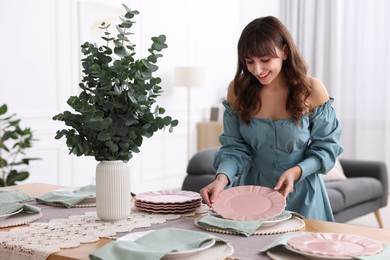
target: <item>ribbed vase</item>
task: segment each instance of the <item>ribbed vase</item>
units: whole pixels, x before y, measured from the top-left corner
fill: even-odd
[[[101,219],[107,221],[119,220],[127,218],[130,214],[131,208],[130,191],[130,164],[119,161],[103,161],[99,162],[96,168],[96,204],[97,216]]]

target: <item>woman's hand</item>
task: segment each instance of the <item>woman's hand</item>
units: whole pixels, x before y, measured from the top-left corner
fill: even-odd
[[[200,190],[200,193],[205,203],[210,207],[214,203],[215,199],[219,193],[223,191],[226,186],[227,184],[228,186],[229,181],[226,175],[224,174],[218,174],[213,182],[208,185]]]
[[[301,177],[302,171],[300,167],[298,166],[294,166],[294,167],[289,169],[286,171],[280,176],[278,181],[274,188],[274,190],[278,191],[285,197],[287,197],[290,192],[293,192],[294,188],[294,184],[295,180],[297,180]]]

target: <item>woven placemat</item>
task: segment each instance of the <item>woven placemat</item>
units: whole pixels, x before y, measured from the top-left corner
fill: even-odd
[[[296,231],[302,230],[305,226],[305,222],[300,218],[293,216],[295,217],[293,217],[289,219],[278,223],[274,225],[264,226],[259,227],[253,234],[254,235],[267,235],[278,234]],[[240,233],[215,227],[213,228],[203,227],[198,224],[198,222],[199,218],[198,218],[194,220],[195,227],[196,226],[202,229],[207,231],[220,233],[225,234],[242,235]]]
[[[9,227],[23,225],[34,221],[42,217],[42,213],[41,212],[32,214],[33,213],[26,213],[23,212],[16,214],[9,217],[5,219],[0,221],[0,228],[4,228]]]
[[[88,198],[71,207],[74,208],[83,208],[96,207],[96,198]],[[58,202],[47,202],[43,204],[45,204],[50,206],[61,207],[67,207],[63,204]]]

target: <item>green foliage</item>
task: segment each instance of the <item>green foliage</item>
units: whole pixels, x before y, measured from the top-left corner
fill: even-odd
[[[81,52],[85,55],[82,60],[83,78],[79,86],[82,92],[77,96],[71,96],[66,103],[77,112],[65,111],[54,116],[53,120],[63,121],[70,128],[57,131],[56,140],[66,136],[66,143],[71,153],[80,156],[94,156],[97,161],[108,160],[121,160],[126,162],[131,159],[133,152],[138,152],[144,137],[150,137],[157,131],[169,126],[170,133],[179,122],[169,116],[161,117],[165,113],[165,109],[156,105],[156,98],[161,95],[162,89],[160,85],[161,79],[152,75],[159,68],[156,64],[158,58],[162,57],[161,51],[167,47],[165,34],[151,38],[152,42],[147,58],[135,59],[135,45],[130,42],[128,36],[132,34],[129,30],[135,22],[131,19],[140,12],[130,10],[127,6],[123,5],[126,11],[125,15],[120,18],[121,22],[116,27],[118,34],[112,37],[109,31],[110,24],[102,23],[99,28],[103,30],[103,38],[105,45],[101,46],[87,42],[81,45]]]
[[[30,160],[36,160],[40,158],[22,158],[25,154],[25,149],[32,147],[33,134],[30,128],[21,129],[20,124],[20,119],[14,119],[15,114],[10,115],[6,115],[8,108],[4,103],[0,108],[0,183],[0,187],[15,185],[17,181],[23,181],[29,177],[29,172],[24,169],[20,169],[22,165],[29,165]]]

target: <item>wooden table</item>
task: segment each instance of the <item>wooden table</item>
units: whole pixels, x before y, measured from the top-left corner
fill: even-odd
[[[306,226],[302,231],[315,232],[321,232],[344,233],[366,236],[380,241],[387,244],[390,244],[390,230],[386,229],[372,228],[340,223],[328,222],[309,219],[304,219]],[[49,256],[48,260],[53,260],[88,259],[89,254],[113,240],[107,239],[101,239],[94,243],[83,244],[79,247],[68,249],[63,249],[59,252]],[[55,189],[61,188],[63,186],[52,185],[37,183],[32,183],[28,184],[22,184],[14,187],[21,190],[32,196],[38,196]],[[9,228],[0,230],[8,230]]]

